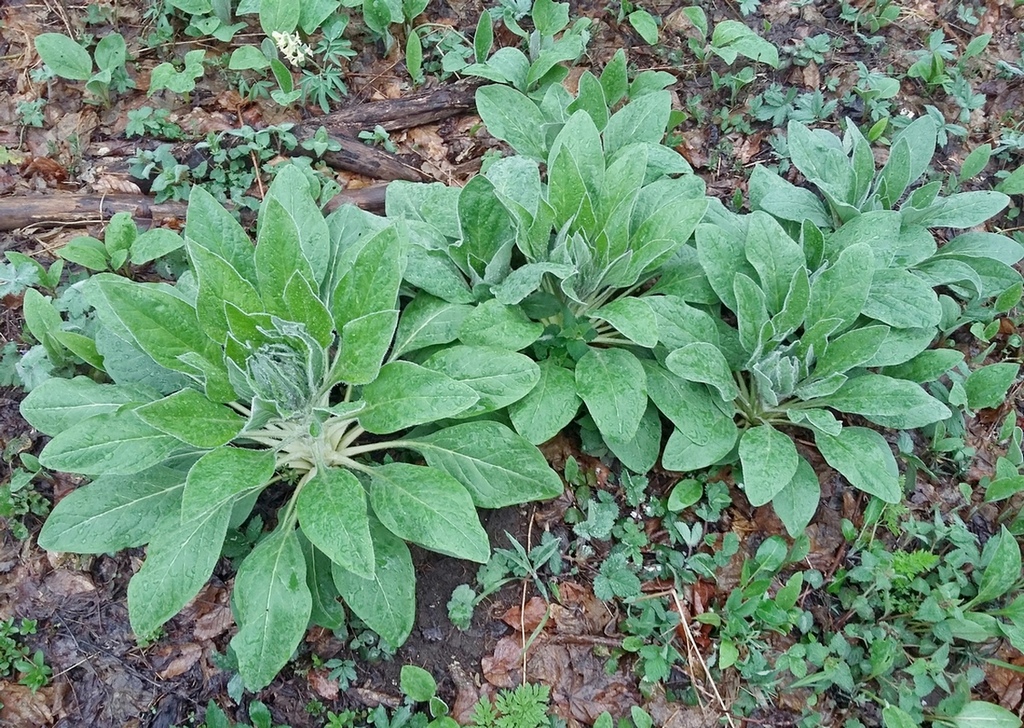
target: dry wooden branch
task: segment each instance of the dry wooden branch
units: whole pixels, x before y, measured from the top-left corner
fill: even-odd
[[[146,228],[170,223],[179,225],[185,218],[187,206],[185,202],[154,203],[152,198],[140,195],[103,195],[55,193],[51,195],[12,197],[0,197],[0,231],[9,231],[31,226],[49,227],[86,225],[104,222],[119,212],[130,212],[138,225]],[[383,212],[386,184],[360,189],[342,191],[327,203],[326,210],[330,212],[345,204],[353,204],[373,212]]]
[[[446,86],[391,100],[369,102],[350,106],[306,123],[302,128],[314,130],[321,125],[332,133],[352,135],[362,130],[369,130],[378,125],[389,131],[407,129],[441,120],[475,108],[474,95],[480,81],[469,79]]]

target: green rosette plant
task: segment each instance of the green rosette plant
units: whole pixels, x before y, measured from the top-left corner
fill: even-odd
[[[439,351],[420,363],[403,360],[398,303],[410,246],[396,225],[349,207],[325,218],[316,206],[308,178],[295,166],[281,168],[260,209],[255,247],[244,229],[202,188],[192,189],[184,236],[191,269],[174,284],[136,282],[110,273],[89,278],[85,290],[99,321],[94,339],[106,378],[50,379],[25,398],[21,413],[35,428],[53,437],[39,456],[44,467],[92,478],[57,504],[39,536],[40,545],[49,550],[99,554],[148,544],[144,563],[128,585],[129,616],[135,633],[150,636],[198,593],[216,567],[228,529],[240,527],[255,510],[275,523],[237,568],[232,603],[238,630],[230,643],[245,685],[252,690],[266,686],[293,654],[310,622],[337,629],[344,618],[338,598],[394,647],[406,640],[413,626],[415,576],[407,541],[447,555],[486,562],[490,545],[475,511],[557,496],[563,486],[535,446],[487,414],[516,400],[540,380],[540,368],[521,353],[479,346]],[[418,459],[372,462],[370,455],[413,450]]]
[[[449,277],[453,284],[442,290],[439,272],[415,283],[423,290],[404,312],[399,331],[426,320],[419,338],[402,346],[408,349],[459,340],[462,344],[498,343],[528,353],[540,365],[540,384],[508,407],[508,417],[515,430],[535,444],[550,439],[586,408],[585,422],[630,469],[643,473],[657,462],[661,438],[660,400],[648,403],[649,371],[657,346],[681,346],[676,321],[684,302],[650,285],[668,267],[681,272],[696,257],[678,258],[708,206],[703,183],[677,153],[661,145],[672,110],[669,93],[654,88],[610,112],[627,93],[625,73],[610,69],[599,78],[584,73],[576,100],[552,86],[541,105],[507,86],[481,88],[477,103],[491,132],[513,140],[522,154],[497,160],[459,191],[436,185],[391,184],[386,205],[391,218],[403,218],[420,242],[416,255]],[[534,137],[518,139],[508,120],[527,117],[537,114]],[[712,334],[717,326],[708,313],[693,311],[700,325]],[[425,277],[430,265],[417,265],[417,276]],[[472,311],[469,301],[481,301]]]
[[[939,197],[939,182],[918,187],[897,209],[890,209],[927,165],[935,145],[934,128],[918,120],[894,140],[893,155],[904,154],[913,138],[914,167],[896,183],[888,182],[893,156],[877,176],[868,175],[862,139],[851,124],[846,141],[864,171],[847,175],[848,180],[868,179],[856,198],[863,211],[855,210],[842,180],[847,161],[839,138],[790,125],[794,159],[823,190],[828,208],[809,191],[796,188],[765,171],[755,171],[751,181],[752,215],[736,215],[715,204],[696,231],[694,251],[705,276],[663,283],[686,301],[700,303],[736,325],[718,328],[717,339],[699,336],[663,357],[666,370],[688,382],[677,405],[690,413],[689,422],[678,422],[662,453],[665,468],[687,470],[739,459],[746,496],[754,506],[771,503],[792,535],[802,532],[816,510],[820,492],[817,476],[788,433],[808,431],[824,460],[860,490],[892,503],[902,500],[903,491],[893,451],[881,434],[870,428],[843,423],[835,414],[856,415],[887,429],[916,429],[950,418],[950,410],[920,385],[936,379],[964,360],[960,351],[929,348],[941,330],[955,328],[967,308],[1010,308],[1020,299],[1021,275],[1011,267],[1024,256],[1024,248],[1005,236],[980,232],[963,232],[939,248],[930,228],[962,228],[976,226],[1005,207],[1009,198],[993,191]]]

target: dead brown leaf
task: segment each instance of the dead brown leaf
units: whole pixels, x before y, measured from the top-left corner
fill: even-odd
[[[89,575],[78,571],[61,569],[53,572],[44,578],[44,587],[55,597],[64,598],[96,591],[96,586]]]
[[[339,694],[339,685],[337,680],[333,680],[328,677],[328,671],[324,670],[310,670],[307,674],[307,679],[310,685],[317,694],[321,697],[328,700],[335,700]]]
[[[525,604],[525,609],[521,609],[519,605],[515,605],[507,610],[501,617],[503,621],[514,629],[531,633],[543,622],[548,615],[548,605],[540,596],[534,596]]]
[[[986,682],[999,699],[999,704],[1009,710],[1016,712],[1021,708],[1024,701],[1024,675],[1019,671],[986,662],[984,668],[986,675]],[[1003,647],[997,655],[997,659],[1016,666],[1019,668],[1024,667],[1024,655],[1011,648]]]
[[[157,647],[149,654],[156,670],[156,674],[162,679],[171,680],[183,674],[192,668],[198,661],[202,655],[202,649],[200,644],[190,642],[185,644],[175,645],[161,645]]]

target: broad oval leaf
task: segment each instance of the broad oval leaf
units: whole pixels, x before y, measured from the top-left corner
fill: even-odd
[[[385,228],[366,241],[355,256],[349,269],[343,273],[334,290],[331,301],[331,310],[337,330],[341,330],[348,322],[379,311],[391,311],[397,308],[397,298],[405,263],[404,245],[398,234],[398,226],[392,225]]]
[[[231,505],[226,505],[219,509],[205,512],[199,518],[182,521],[180,513],[174,510],[162,518],[155,528],[147,548],[146,558],[141,568],[132,578],[128,587],[128,602],[130,623],[134,632],[141,636],[151,635],[164,623],[180,611],[199,591],[209,578],[220,556],[231,513]]]
[[[415,582],[416,576],[409,549],[405,543],[373,518],[370,527],[375,562],[374,575],[370,580],[356,575],[335,564],[331,565],[333,576],[339,592],[349,608],[372,629],[392,646],[397,647],[404,643],[411,632],[415,618]]]
[[[949,718],[954,728],[1021,728],[1022,722],[1019,717],[1002,706],[987,702],[972,700],[965,705],[957,715]]]
[[[374,513],[391,532],[403,539],[440,553],[483,563],[491,556],[487,535],[480,524],[472,498],[465,486],[448,474],[435,468],[401,463],[391,463],[373,468],[371,475],[370,500]]]
[[[505,306],[493,298],[469,310],[458,329],[458,338],[466,345],[491,346],[513,351],[518,351],[532,344],[540,337],[544,327],[540,322],[530,321],[517,306]]]
[[[374,561],[373,548],[369,530],[369,518],[364,488],[352,473],[342,468],[327,468],[319,471],[302,487],[297,498],[296,509],[302,531],[310,541],[332,561],[360,577],[369,578],[373,577]]]
[[[345,382],[351,384],[365,384],[375,380],[391,345],[399,319],[399,312],[395,310],[373,312],[347,322],[342,329],[342,349],[333,366],[332,373],[332,380]]]
[[[225,402],[233,400],[235,396],[228,381],[221,347],[206,335],[199,325],[196,309],[162,288],[135,283],[115,275],[101,274],[89,279],[93,290],[98,291],[106,303],[108,310],[126,330],[136,344],[157,363],[167,368],[184,373],[205,382],[207,395],[215,401]]]
[[[508,410],[511,421],[517,432],[535,445],[545,442],[555,436],[575,418],[582,401],[577,393],[574,373],[551,360],[539,361],[540,378],[536,385],[526,396],[512,404]]]
[[[318,286],[322,283],[327,271],[330,254],[330,235],[328,226],[311,193],[309,179],[296,165],[286,164],[280,166],[267,193],[267,198],[273,198],[280,202],[285,214],[291,218],[298,235],[300,249],[312,272],[311,284]],[[265,215],[261,213],[259,222],[261,226],[265,221]]]
[[[49,551],[98,554],[109,553],[146,544],[163,516],[179,510],[186,474],[160,465],[141,473],[131,475],[103,476],[84,486],[77,488],[57,503],[48,517],[38,538],[39,546]]]
[[[743,470],[743,486],[751,505],[760,506],[769,502],[791,482],[801,461],[791,438],[768,425],[762,425],[747,430],[740,439],[739,454]]]
[[[233,598],[239,629],[230,644],[238,660],[239,673],[247,689],[257,691],[269,684],[291,657],[306,631],[312,608],[312,596],[306,581],[306,565],[293,521],[286,521],[277,531],[258,543],[242,563],[235,578]]]
[[[430,346],[449,343],[457,339],[461,325],[468,314],[475,309],[472,306],[448,302],[421,291],[407,304],[400,317],[395,338],[392,356],[397,357],[406,353]]]
[[[193,389],[184,389],[166,397],[138,408],[136,412],[143,421],[163,432],[198,448],[215,448],[228,443],[239,433],[245,424],[245,420],[233,410],[224,405],[215,403]]]
[[[44,33],[35,37],[34,44],[41,59],[59,76],[66,79],[82,81],[88,81],[92,75],[93,63],[88,51],[71,38],[60,33]]]
[[[971,372],[963,384],[967,397],[969,407],[974,410],[996,407],[1004,402],[1007,392],[1017,378],[1020,368],[1019,364],[1007,362],[988,365]]]
[[[338,598],[340,597],[331,572],[332,562],[307,539],[300,531],[299,540],[306,563],[306,580],[312,596],[312,606],[310,619],[312,623],[332,631],[339,629],[345,624],[346,618],[345,611]]]
[[[907,381],[876,374],[867,373],[849,380],[834,393],[818,400],[819,405],[827,406],[842,412],[862,415],[871,421],[884,426],[902,429],[913,429],[946,419],[951,416],[950,410],[938,400],[926,393],[920,385]]]
[[[273,475],[275,467],[275,456],[271,450],[254,450],[231,447],[221,447],[204,454],[189,470],[182,501],[182,518],[188,520],[230,505],[240,498],[266,486]]]
[[[795,538],[803,534],[818,508],[821,494],[819,481],[812,467],[804,458],[800,456],[797,469],[792,478],[772,499],[772,507],[783,523],[790,536]]]
[[[376,380],[365,386],[362,394],[367,406],[358,414],[360,425],[368,431],[377,434],[384,434],[457,415],[472,407],[479,399],[479,395],[470,387],[442,373],[409,362],[397,361],[383,365]]]
[[[845,426],[836,437],[817,432],[815,438],[819,450],[827,462],[844,476],[855,487],[888,503],[898,503],[902,498],[897,464],[888,444],[880,434],[868,428]]]
[[[190,192],[185,229],[185,239],[191,250],[195,246],[199,246],[227,262],[234,271],[253,286],[257,281],[253,243],[237,220],[208,192],[201,186],[195,185]]]
[[[724,418],[717,422],[708,434],[707,442],[697,444],[679,429],[674,430],[666,443],[662,456],[662,464],[665,469],[683,472],[692,472],[716,464],[732,452],[740,433],[732,419]]]
[[[545,128],[546,122],[540,110],[534,102],[520,92],[506,86],[495,85],[479,88],[476,93],[476,107],[490,134],[495,137],[509,143],[517,152],[541,162],[548,160],[544,134],[538,132]]]
[[[812,325],[819,321],[831,318],[840,320],[840,331],[853,322],[860,314],[869,295],[874,268],[874,258],[870,247],[863,243],[858,243],[843,250],[833,265],[818,274],[811,286],[806,318],[807,325]]]
[[[623,297],[606,304],[590,314],[592,318],[607,322],[624,336],[640,346],[651,348],[658,344],[658,322],[657,317],[647,300],[641,298]]]
[[[626,441],[633,439],[647,405],[646,374],[638,359],[631,353],[623,349],[601,349],[591,348],[577,363],[575,373],[576,389],[602,434],[615,440]]]
[[[987,552],[991,547],[991,555],[978,583],[978,592],[965,608],[986,603],[1005,595],[1020,580],[1022,559],[1020,547],[1015,536],[1003,525],[994,547],[985,546]]]
[[[656,465],[661,450],[662,432],[662,422],[657,408],[653,403],[649,403],[634,436],[631,440],[624,442],[605,437],[605,442],[610,450],[625,467],[636,473],[646,473]]]
[[[143,422],[134,411],[125,410],[97,415],[81,421],[60,433],[46,445],[40,455],[40,462],[46,467],[54,470],[91,475],[136,473],[161,463],[173,450],[183,445],[180,441]]]
[[[129,385],[101,384],[83,375],[72,379],[50,378],[32,390],[21,403],[20,411],[25,420],[42,433],[53,436],[75,424],[96,415],[114,412],[124,404],[151,401],[156,393],[144,387]]]
[[[675,374],[689,381],[705,383],[715,388],[724,401],[731,401],[740,395],[727,360],[718,347],[707,342],[696,342],[671,352],[665,359],[665,366]]]
[[[898,269],[879,269],[874,272],[868,296],[862,309],[864,315],[882,322],[896,328],[915,328],[930,327],[938,325],[942,316],[942,310],[937,296],[933,288],[911,272]]]
[[[403,443],[420,452],[429,465],[454,477],[469,491],[476,506],[484,508],[499,508],[535,500],[542,500],[558,496],[563,490],[562,482],[535,446],[500,423],[491,421],[479,421],[452,426],[423,437],[405,439]]]
[[[439,351],[426,360],[422,366],[442,373],[471,387],[480,397],[476,404],[458,416],[467,417],[498,410],[509,405],[527,395],[541,378],[538,365],[529,358],[521,354],[491,347],[452,346]]]

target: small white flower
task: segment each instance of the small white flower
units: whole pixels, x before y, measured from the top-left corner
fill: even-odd
[[[294,65],[302,65],[307,57],[312,56],[312,51],[306,44],[302,43],[301,39],[298,33],[285,33],[278,31],[273,31],[272,37],[279,50],[285,58],[287,60]]]

